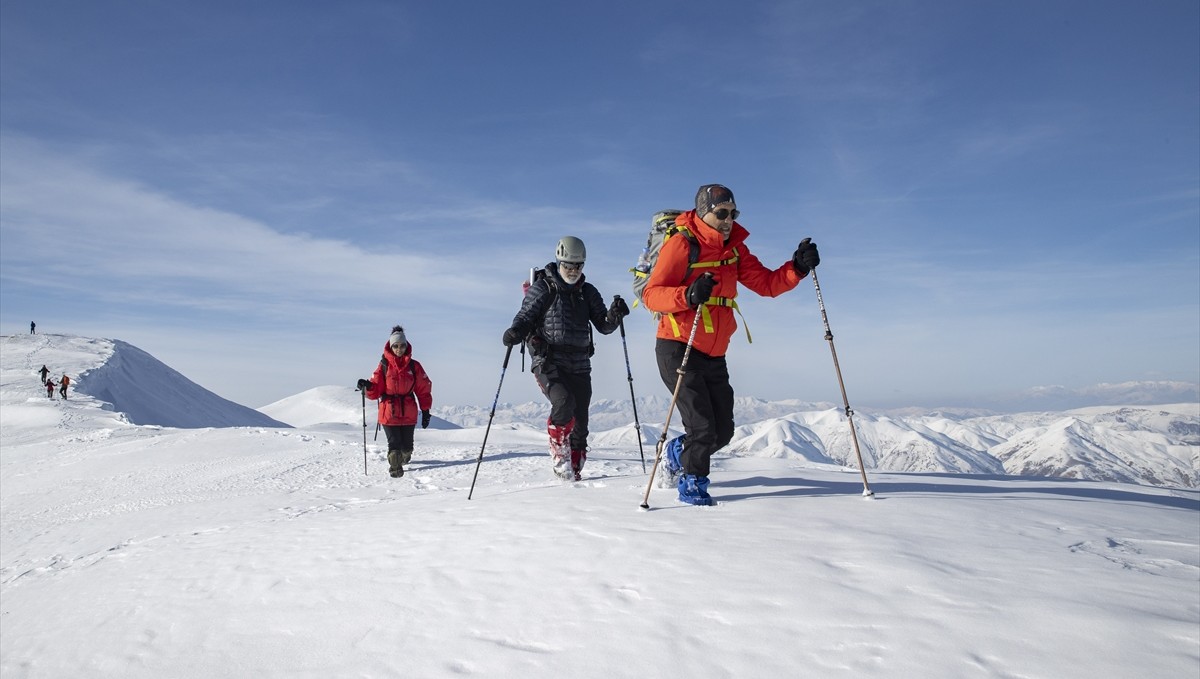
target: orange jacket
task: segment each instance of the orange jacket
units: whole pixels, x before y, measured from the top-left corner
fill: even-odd
[[[737,327],[733,306],[740,283],[761,296],[774,297],[795,288],[803,277],[796,273],[790,260],[775,270],[767,269],[745,244],[749,232],[735,221],[728,241],[724,243],[721,234],[697,217],[693,209],[678,216],[676,224],[690,231],[700,244],[697,262],[725,262],[717,267],[689,267],[689,244],[687,238],[677,234],[665,241],[643,292],[643,303],[649,310],[661,313],[656,337],[686,343],[698,310],[690,308],[686,300],[688,286],[706,272],[712,272],[716,279],[712,300],[705,304],[693,344],[694,348],[710,356],[723,356]]]

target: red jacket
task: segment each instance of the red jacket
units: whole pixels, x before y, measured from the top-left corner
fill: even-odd
[[[420,411],[430,409],[432,405],[432,383],[420,363],[411,358],[412,344],[407,345],[403,356],[396,356],[389,344],[385,342],[383,356],[371,380],[373,386],[366,391],[367,398],[378,401],[378,423],[389,426],[416,425]]]
[[[700,247],[697,262],[723,262],[718,266],[689,268],[689,243],[686,237],[677,235],[665,241],[643,292],[643,302],[648,309],[661,313],[656,337],[686,343],[698,310],[690,308],[686,300],[688,286],[706,272],[712,272],[716,279],[712,300],[705,305],[693,344],[694,348],[710,356],[724,356],[737,326],[733,307],[740,283],[761,296],[775,297],[796,287],[803,278],[795,272],[790,260],[775,270],[767,269],[745,244],[749,232],[735,221],[727,243],[718,231],[697,217],[693,209],[678,216],[675,222],[695,235]]]

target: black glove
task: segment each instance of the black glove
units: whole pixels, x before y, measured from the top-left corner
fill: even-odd
[[[359,379],[357,382],[357,389],[364,392],[374,386],[373,383],[365,379]]]
[[[804,239],[793,254],[792,262],[795,272],[801,276],[806,275],[810,270],[816,268],[820,262],[820,258],[815,244],[808,239]]]
[[[608,310],[608,315],[611,322],[618,322],[630,313],[630,309],[622,298],[618,296],[614,298],[614,299]]]
[[[688,304],[693,307],[698,307],[708,300],[711,296],[716,283],[715,278],[709,274],[705,274],[696,280],[688,287],[686,295]]]
[[[431,414],[429,410],[422,410],[421,413],[421,428],[423,429],[427,428],[431,420]]]
[[[515,327],[511,327],[505,331],[502,338],[503,344],[506,346],[513,346],[522,342],[523,336]]]

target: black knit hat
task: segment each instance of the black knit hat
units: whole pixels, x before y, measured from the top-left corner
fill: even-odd
[[[736,203],[732,191],[728,188],[719,184],[710,184],[701,186],[696,194],[695,203],[697,216],[703,218],[715,205],[727,202]]]

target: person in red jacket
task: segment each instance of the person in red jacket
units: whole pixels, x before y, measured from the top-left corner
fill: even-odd
[[[725,356],[737,323],[734,315],[739,283],[760,296],[774,297],[793,289],[820,262],[816,247],[812,242],[802,242],[789,261],[775,269],[766,268],[744,243],[750,233],[736,221],[739,214],[732,190],[720,184],[702,185],[696,194],[695,209],[680,214],[675,223],[685,232],[665,241],[644,290],[643,301],[648,310],[660,313],[655,352],[662,380],[672,393],[680,383],[676,401],[685,430],[684,436],[668,445],[662,467],[668,483],[673,481],[683,502],[698,505],[714,504],[708,490],[711,455],[732,440],[734,396]],[[694,322],[698,324],[682,383],[678,373]]]
[[[360,379],[356,385],[369,399],[378,400],[378,422],[384,429],[388,443],[389,474],[395,479],[404,475],[403,465],[409,463],[413,452],[415,427],[419,419],[422,428],[427,428],[431,420],[432,383],[421,364],[412,357],[412,349],[401,326],[393,327],[371,381]]]

